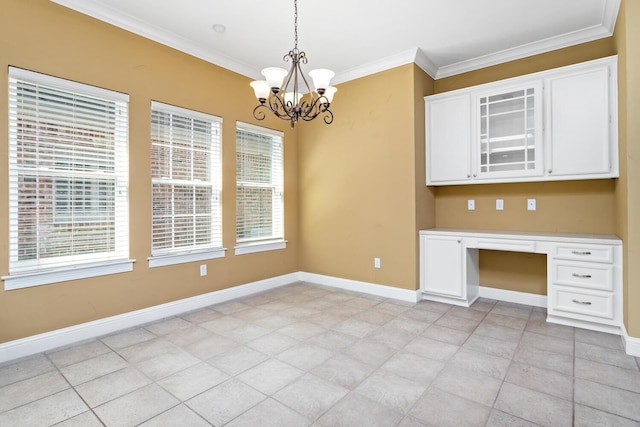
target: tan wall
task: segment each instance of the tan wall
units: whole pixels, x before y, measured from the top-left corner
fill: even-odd
[[[436,227],[463,228],[485,230],[502,230],[616,234],[616,180],[588,180],[557,182],[508,184],[489,184],[437,187],[435,191],[436,199]],[[442,79],[436,80],[434,89],[437,93],[485,83],[616,54],[613,37],[600,40]],[[480,284],[504,289],[543,294],[546,292],[546,266],[539,257],[491,251],[480,251]],[[526,198],[537,199],[537,211],[526,211]],[[495,211],[495,199],[504,199],[504,211]],[[467,211],[467,199],[475,199],[476,211]]]
[[[130,94],[130,217],[131,233],[130,256],[136,260],[133,272],[9,291],[0,291],[0,342],[6,341],[258,280],[298,271],[297,150],[296,132],[290,131],[287,122],[265,122],[265,126],[285,130],[285,208],[287,249],[268,253],[237,256],[233,254],[235,238],[235,121],[255,122],[251,114],[255,100],[248,85],[249,79],[72,11],[47,0],[3,0],[0,16],[0,69],[5,72],[10,65]],[[225,258],[207,261],[208,275],[200,278],[198,267],[202,262],[149,269],[147,259],[151,252],[150,103],[151,99],[223,117],[223,244],[229,249]],[[8,178],[6,172],[0,174],[0,242],[8,242]],[[7,131],[0,133],[0,171],[7,171]],[[8,273],[7,244],[0,244],[0,276]],[[0,129],[7,129],[7,102],[0,102]],[[7,99],[7,83],[0,84],[0,99]]]
[[[619,82],[620,88],[619,105],[620,167],[621,175],[616,187],[617,219],[617,232],[624,240],[624,317],[628,334],[635,337],[640,336],[640,313],[638,309],[640,305],[640,266],[637,261],[640,257],[640,187],[640,120],[640,49],[640,4],[635,1],[622,0],[614,37],[619,55]]]
[[[408,289],[417,289],[416,214],[416,182],[423,180],[416,177],[416,141],[414,117],[414,78],[418,78],[428,92],[428,78],[415,76],[415,65],[409,64],[340,85],[332,109],[335,114],[335,122],[329,126],[315,121],[299,129],[300,210],[301,229],[300,260],[301,270],[308,272]],[[381,257],[382,269],[374,269],[373,257]],[[428,201],[423,201],[419,211],[427,210]]]

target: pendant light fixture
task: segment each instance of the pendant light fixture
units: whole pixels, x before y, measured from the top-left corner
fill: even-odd
[[[297,0],[294,0],[294,31],[295,37],[294,48],[282,58],[286,62],[291,61],[291,66],[289,70],[276,67],[265,68],[261,72],[265,80],[254,81],[250,84],[253,88],[259,103],[254,109],[253,114],[257,120],[263,120],[266,116],[265,109],[271,112],[277,117],[284,120],[289,120],[293,129],[298,120],[310,121],[322,115],[325,123],[330,124],[333,120],[333,114],[329,108],[337,88],[330,86],[330,80],[336,75],[333,71],[326,69],[316,69],[309,72],[315,90],[312,91],[300,65],[308,62],[305,52],[298,50],[297,11]]]

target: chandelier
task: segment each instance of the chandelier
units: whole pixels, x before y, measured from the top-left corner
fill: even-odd
[[[313,92],[300,66],[308,61],[305,52],[298,51],[298,38],[297,23],[298,19],[297,6],[297,0],[294,0],[294,31],[295,37],[294,48],[282,58],[286,62],[291,61],[291,66],[289,70],[276,67],[265,68],[261,72],[265,79],[251,82],[250,84],[254,91],[259,103],[253,110],[254,117],[258,120],[263,120],[266,116],[264,109],[271,112],[277,117],[284,120],[289,120],[293,129],[298,120],[310,121],[323,114],[324,123],[330,124],[333,120],[333,114],[329,108],[337,88],[330,86],[330,80],[336,75],[333,71],[326,69],[317,69],[309,71],[309,75],[312,79],[315,90]]]

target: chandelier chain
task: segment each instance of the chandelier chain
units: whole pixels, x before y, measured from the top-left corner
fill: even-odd
[[[295,50],[297,50],[298,44],[298,15],[297,4],[297,0],[294,0],[294,33],[295,37],[294,46]]]

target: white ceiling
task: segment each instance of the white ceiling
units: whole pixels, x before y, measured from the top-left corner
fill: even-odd
[[[305,69],[328,68],[336,72],[335,84],[414,61],[435,79],[608,36],[613,33],[620,0],[305,0],[300,0],[298,6],[299,48],[307,53],[309,62]],[[50,0],[65,6],[250,77],[257,78],[261,69],[268,66],[289,67],[281,59],[294,45],[293,0]],[[211,29],[214,24],[223,24],[227,30],[220,35]]]

